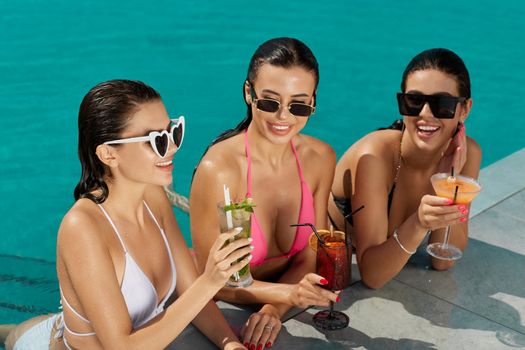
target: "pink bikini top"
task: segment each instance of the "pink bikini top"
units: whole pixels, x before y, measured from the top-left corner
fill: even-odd
[[[281,256],[266,258],[268,251],[267,243],[256,215],[257,207],[255,207],[251,220],[251,236],[253,240],[252,244],[254,248],[252,252],[253,257],[250,263],[251,266],[258,266],[270,261],[282,258],[288,258],[296,254],[302,250],[307,246],[311,231],[310,227],[297,227],[295,238],[289,252]],[[301,204],[298,221],[290,221],[290,224],[301,223],[311,223],[315,225],[315,213],[313,196],[304,178],[300,162],[293,142],[291,141],[292,150],[296,159],[301,186]],[[251,164],[251,156],[247,133],[245,133],[245,150],[247,161],[247,190],[246,197],[252,197]]]

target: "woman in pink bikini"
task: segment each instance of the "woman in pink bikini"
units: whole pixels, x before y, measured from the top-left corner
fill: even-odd
[[[79,156],[82,167],[81,179],[74,192],[76,202],[62,220],[57,241],[57,268],[63,312],[29,320],[12,330],[6,342],[6,349],[165,349],[191,321],[218,347],[225,349],[244,349],[211,299],[231,275],[249,262],[249,239],[242,239],[223,248],[224,242],[240,231],[238,228],[214,238],[208,259],[199,278],[162,186],[171,183],[174,153],[180,148],[184,133],[184,118],[170,119],[159,95],[154,89],[140,82],[125,80],[114,80],[99,84],[89,91],[80,106],[79,119]],[[178,296],[169,307],[164,306],[171,296]]]
[[[308,47],[297,39],[279,38],[267,41],[259,47],[251,59],[246,80],[243,86],[244,99],[247,105],[247,116],[237,127],[222,134],[210,146],[196,169],[190,193],[190,211],[192,238],[199,270],[204,271],[210,249],[220,232],[217,205],[223,198],[223,184],[230,188],[232,198],[252,198],[255,206],[252,218],[253,258],[250,264],[254,283],[246,288],[222,288],[216,297],[229,302],[263,305],[259,311],[251,315],[241,334],[245,346],[260,350],[273,344],[281,328],[280,318],[293,306],[304,308],[311,305],[328,306],[330,301],[338,301],[338,295],[320,287],[327,281],[315,273],[315,253],[307,247],[311,229],[289,225],[299,223],[311,223],[320,228],[327,228],[327,203],[335,166],[335,154],[329,145],[312,137],[299,133],[315,110],[316,91],[319,77],[317,61]]]

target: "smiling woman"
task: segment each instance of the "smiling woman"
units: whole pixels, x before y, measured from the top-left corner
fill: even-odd
[[[210,300],[230,276],[248,263],[251,249],[247,238],[225,246],[225,242],[237,234],[239,230],[231,230],[214,240],[204,271],[199,276],[162,187],[172,183],[173,156],[180,149],[184,134],[184,117],[170,120],[159,94],[152,88],[138,81],[112,80],[97,85],[88,92],[81,103],[78,120],[79,130],[79,156],[82,169],[81,178],[74,192],[76,202],[63,219],[58,233],[56,270],[58,275],[63,312],[31,319],[16,327],[0,327],[0,336],[6,336],[6,330],[10,331],[5,343],[7,349],[146,349],[165,349],[191,321],[218,347],[226,349],[243,349],[215,304]],[[166,308],[167,300],[174,295],[178,298]]]
[[[467,243],[469,205],[453,205],[451,200],[435,196],[430,180],[433,174],[441,172],[449,173],[453,168],[457,173],[477,179],[481,160],[481,150],[475,141],[466,135],[465,122],[472,107],[469,73],[460,57],[446,49],[429,49],[415,56],[404,71],[401,87],[402,92],[397,94],[398,109],[403,119],[396,122],[389,128],[373,132],[365,136],[348,149],[338,163],[332,188],[333,201],[329,203],[330,218],[337,227],[346,229],[349,234],[353,234],[361,276],[364,283],[373,288],[381,287],[400,271],[429,232],[429,242],[443,241],[445,227],[452,224],[455,230],[450,242],[464,250]],[[453,262],[433,259],[432,266],[439,270],[451,267]],[[364,204],[367,208],[354,217],[348,217],[348,213]]]
[[[315,269],[315,253],[307,247],[311,231],[305,227],[291,228],[290,224],[305,223],[317,224],[319,228],[327,228],[326,207],[335,164],[335,155],[330,146],[319,140],[300,133],[314,112],[319,75],[317,61],[308,47],[297,39],[277,38],[265,42],[257,49],[250,62],[247,77],[243,84],[243,95],[247,108],[246,118],[234,129],[227,131],[212,143],[196,169],[190,197],[190,214],[192,238],[200,271],[204,270],[211,245],[220,233],[217,205],[222,199],[224,184],[231,189],[233,199],[252,198],[255,205],[251,223],[251,231],[254,247],[251,271],[254,281],[249,287],[239,289],[224,287],[216,296],[230,302],[263,305],[257,313],[251,315],[242,332],[244,344],[251,349],[269,347],[275,340],[281,328],[280,319],[291,306],[305,307],[312,305],[327,306],[330,301],[337,301],[337,294],[321,288],[323,277],[312,273]]]

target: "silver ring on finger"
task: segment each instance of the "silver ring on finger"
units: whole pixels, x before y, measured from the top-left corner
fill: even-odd
[[[263,327],[265,328],[263,329],[267,330],[272,331],[274,327],[270,325],[267,325]]]

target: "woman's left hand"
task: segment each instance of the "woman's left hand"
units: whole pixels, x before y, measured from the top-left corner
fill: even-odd
[[[262,307],[260,311],[251,315],[241,331],[241,337],[244,344],[249,350],[259,350],[269,348],[274,344],[275,340],[281,329],[281,324],[280,317],[277,310],[274,306],[267,304]]]
[[[466,162],[467,158],[467,148],[466,129],[464,124],[460,123],[458,131],[451,141],[448,147],[444,153],[440,162],[438,166],[438,172],[450,173],[452,166],[454,167],[454,173],[459,174],[463,168]]]

